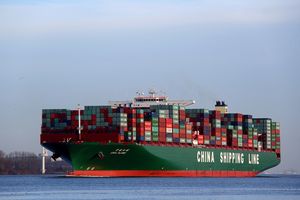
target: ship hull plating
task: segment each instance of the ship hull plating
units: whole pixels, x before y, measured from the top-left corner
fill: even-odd
[[[120,144],[116,143],[102,144],[95,142],[86,142],[82,143],[43,143],[42,145],[71,164],[74,170],[67,175],[72,176],[86,176],[109,177],[178,177],[250,177],[255,176],[260,173],[279,164],[280,160],[277,157],[275,152],[261,152],[250,150],[212,148],[168,146],[164,145]]]

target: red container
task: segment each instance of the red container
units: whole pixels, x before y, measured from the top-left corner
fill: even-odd
[[[173,128],[177,128],[178,129],[179,128],[179,124],[173,124]]]
[[[160,131],[159,136],[166,136],[166,132],[161,132]]]
[[[150,127],[145,127],[145,131],[152,131],[152,128]]]
[[[213,110],[210,116],[212,118],[217,119],[221,119],[221,112],[216,110]]]
[[[187,129],[191,130],[192,128],[192,124],[188,123],[185,124],[186,128]]]
[[[138,113],[136,114],[137,118],[141,119],[144,118],[144,114]]]
[[[123,130],[124,131],[128,131],[128,128],[126,127],[117,127],[117,129],[118,131]]]
[[[164,133],[159,133],[159,141],[161,142],[165,142],[166,140],[166,134]]]
[[[165,133],[166,131],[166,127],[159,127],[159,132]]]
[[[271,142],[272,147],[273,146],[276,146],[276,142]]]
[[[145,121],[144,124],[145,122],[145,126],[151,126],[152,122],[151,124],[151,121]]]
[[[168,124],[167,122],[166,127],[168,128],[172,128],[172,124]]]
[[[138,127],[136,128],[137,132],[144,132],[145,131],[144,127]]]
[[[206,140],[210,140],[210,136],[206,135],[204,135],[204,139]]]
[[[164,118],[159,118],[159,123],[165,123],[166,121],[166,119]]]
[[[211,129],[211,132],[216,133],[221,133],[221,128],[215,128],[215,127]]]
[[[216,134],[215,132],[215,136],[221,137],[221,132],[217,132]]]
[[[204,118],[200,120],[201,124],[205,125],[210,124],[209,119],[210,118]]]
[[[186,138],[188,139],[192,139],[192,134],[186,134]]]
[[[179,129],[179,133],[181,134],[185,134],[186,133],[185,129]]]
[[[145,122],[145,131],[151,131],[152,130],[151,121],[150,124]]]
[[[234,115],[234,119],[237,121],[242,121],[243,119],[243,115],[239,113],[235,113]]]
[[[173,122],[173,120],[169,118],[166,118],[166,123],[168,124],[172,124]]]

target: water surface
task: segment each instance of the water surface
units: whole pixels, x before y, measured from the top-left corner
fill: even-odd
[[[300,199],[300,175],[290,176],[275,175],[261,176],[253,178],[73,178],[61,176],[54,176],[48,175],[46,176],[0,176],[0,200],[21,199],[41,199],[45,200],[60,199],[126,199],[147,199],[151,200],[162,199],[174,200],[191,199],[225,199],[236,200],[234,199],[253,200],[262,199],[267,200],[288,199],[286,200]]]

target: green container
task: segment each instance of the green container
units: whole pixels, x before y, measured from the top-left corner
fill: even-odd
[[[167,118],[165,114],[159,114],[159,118]]]
[[[192,143],[192,139],[186,139],[186,143],[192,144],[190,143]]]
[[[210,140],[204,140],[204,144],[210,145],[208,144],[210,144]]]
[[[153,122],[151,123],[158,123],[159,119],[158,117],[153,118],[155,117],[153,117],[151,121]]]
[[[145,136],[151,136],[151,131],[145,131]]]
[[[154,127],[158,127],[159,125],[159,123],[157,122],[152,122],[152,126]]]
[[[177,119],[173,119],[173,124],[179,124],[179,120]]]
[[[166,110],[159,110],[159,114],[161,114],[165,115],[166,114]]]
[[[144,114],[144,110],[142,109],[138,109],[137,108],[136,113],[140,114]]]
[[[179,133],[179,129],[175,128],[173,128],[173,133],[178,134]]]
[[[158,136],[159,135],[158,132],[152,132],[152,136]]]
[[[158,127],[156,126],[152,126],[152,131],[154,132],[158,132]]]

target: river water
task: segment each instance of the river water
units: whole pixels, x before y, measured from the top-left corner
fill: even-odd
[[[268,200],[287,200],[300,199],[300,175],[266,175],[253,178],[75,178],[60,176],[47,175],[45,176],[0,176],[0,200],[33,199],[41,199],[45,200],[60,199],[70,199],[74,200],[79,199],[104,199],[108,200],[113,199],[147,199],[151,200],[166,199],[174,200],[191,199],[215,199],[236,200],[234,199],[253,200],[261,199]]]

